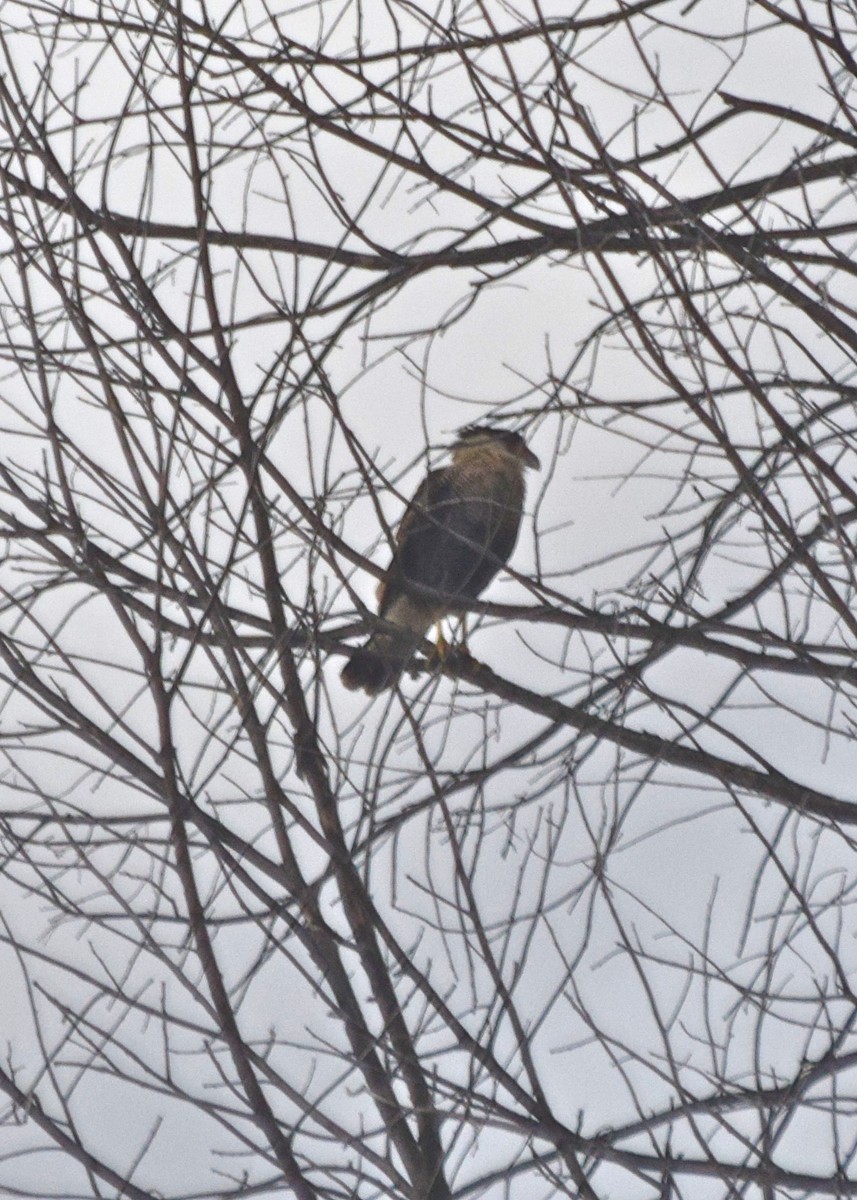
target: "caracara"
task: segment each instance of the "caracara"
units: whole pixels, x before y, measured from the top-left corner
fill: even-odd
[[[378,589],[378,614],[391,628],[379,629],[348,660],[340,678],[350,690],[362,689],[372,696],[395,685],[427,631],[450,610],[471,605],[510,557],[518,535],[525,493],[524,471],[541,465],[518,433],[476,425],[462,429],[451,449],[451,464],[429,472],[410,502],[399,525],[393,558]]]

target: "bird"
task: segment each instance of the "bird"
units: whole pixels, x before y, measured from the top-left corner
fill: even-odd
[[[459,431],[451,449],[451,464],[429,472],[411,499],[398,526],[392,560],[377,589],[378,615],[387,625],[373,632],[366,643],[353,652],[341,672],[341,681],[348,690],[362,690],[372,697],[395,686],[428,630],[452,610],[473,603],[511,556],[518,536],[525,495],[525,469],[539,469],[540,462],[519,433],[486,425],[470,424]]]

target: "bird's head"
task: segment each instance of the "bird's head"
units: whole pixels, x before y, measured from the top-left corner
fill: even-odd
[[[539,459],[527,446],[520,434],[508,430],[480,425],[471,425],[461,429],[452,448],[453,454],[459,450],[470,450],[484,447],[502,451],[520,462],[523,467],[538,469],[541,465]]]

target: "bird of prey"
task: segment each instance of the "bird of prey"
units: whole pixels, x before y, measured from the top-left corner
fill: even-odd
[[[352,654],[341,673],[344,687],[374,695],[395,685],[427,631],[452,609],[471,604],[509,559],[518,535],[525,493],[524,470],[541,465],[518,433],[474,424],[461,430],[451,449],[451,464],[429,472],[410,502],[398,528],[393,559],[378,588],[378,614],[388,626],[374,632],[366,643]]]

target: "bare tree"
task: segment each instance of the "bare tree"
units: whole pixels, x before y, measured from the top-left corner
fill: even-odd
[[[351,2],[6,0],[0,11],[0,394],[2,995],[0,1191],[15,1196],[356,1198],[842,1196],[857,1194],[855,860],[857,205],[857,12],[843,0],[582,0],[581,4]],[[471,615],[471,653],[419,654],[397,688],[369,702],[341,688],[342,657],[375,622],[373,596],[403,504],[457,427],[476,421],[521,431],[542,460],[516,556]]]

